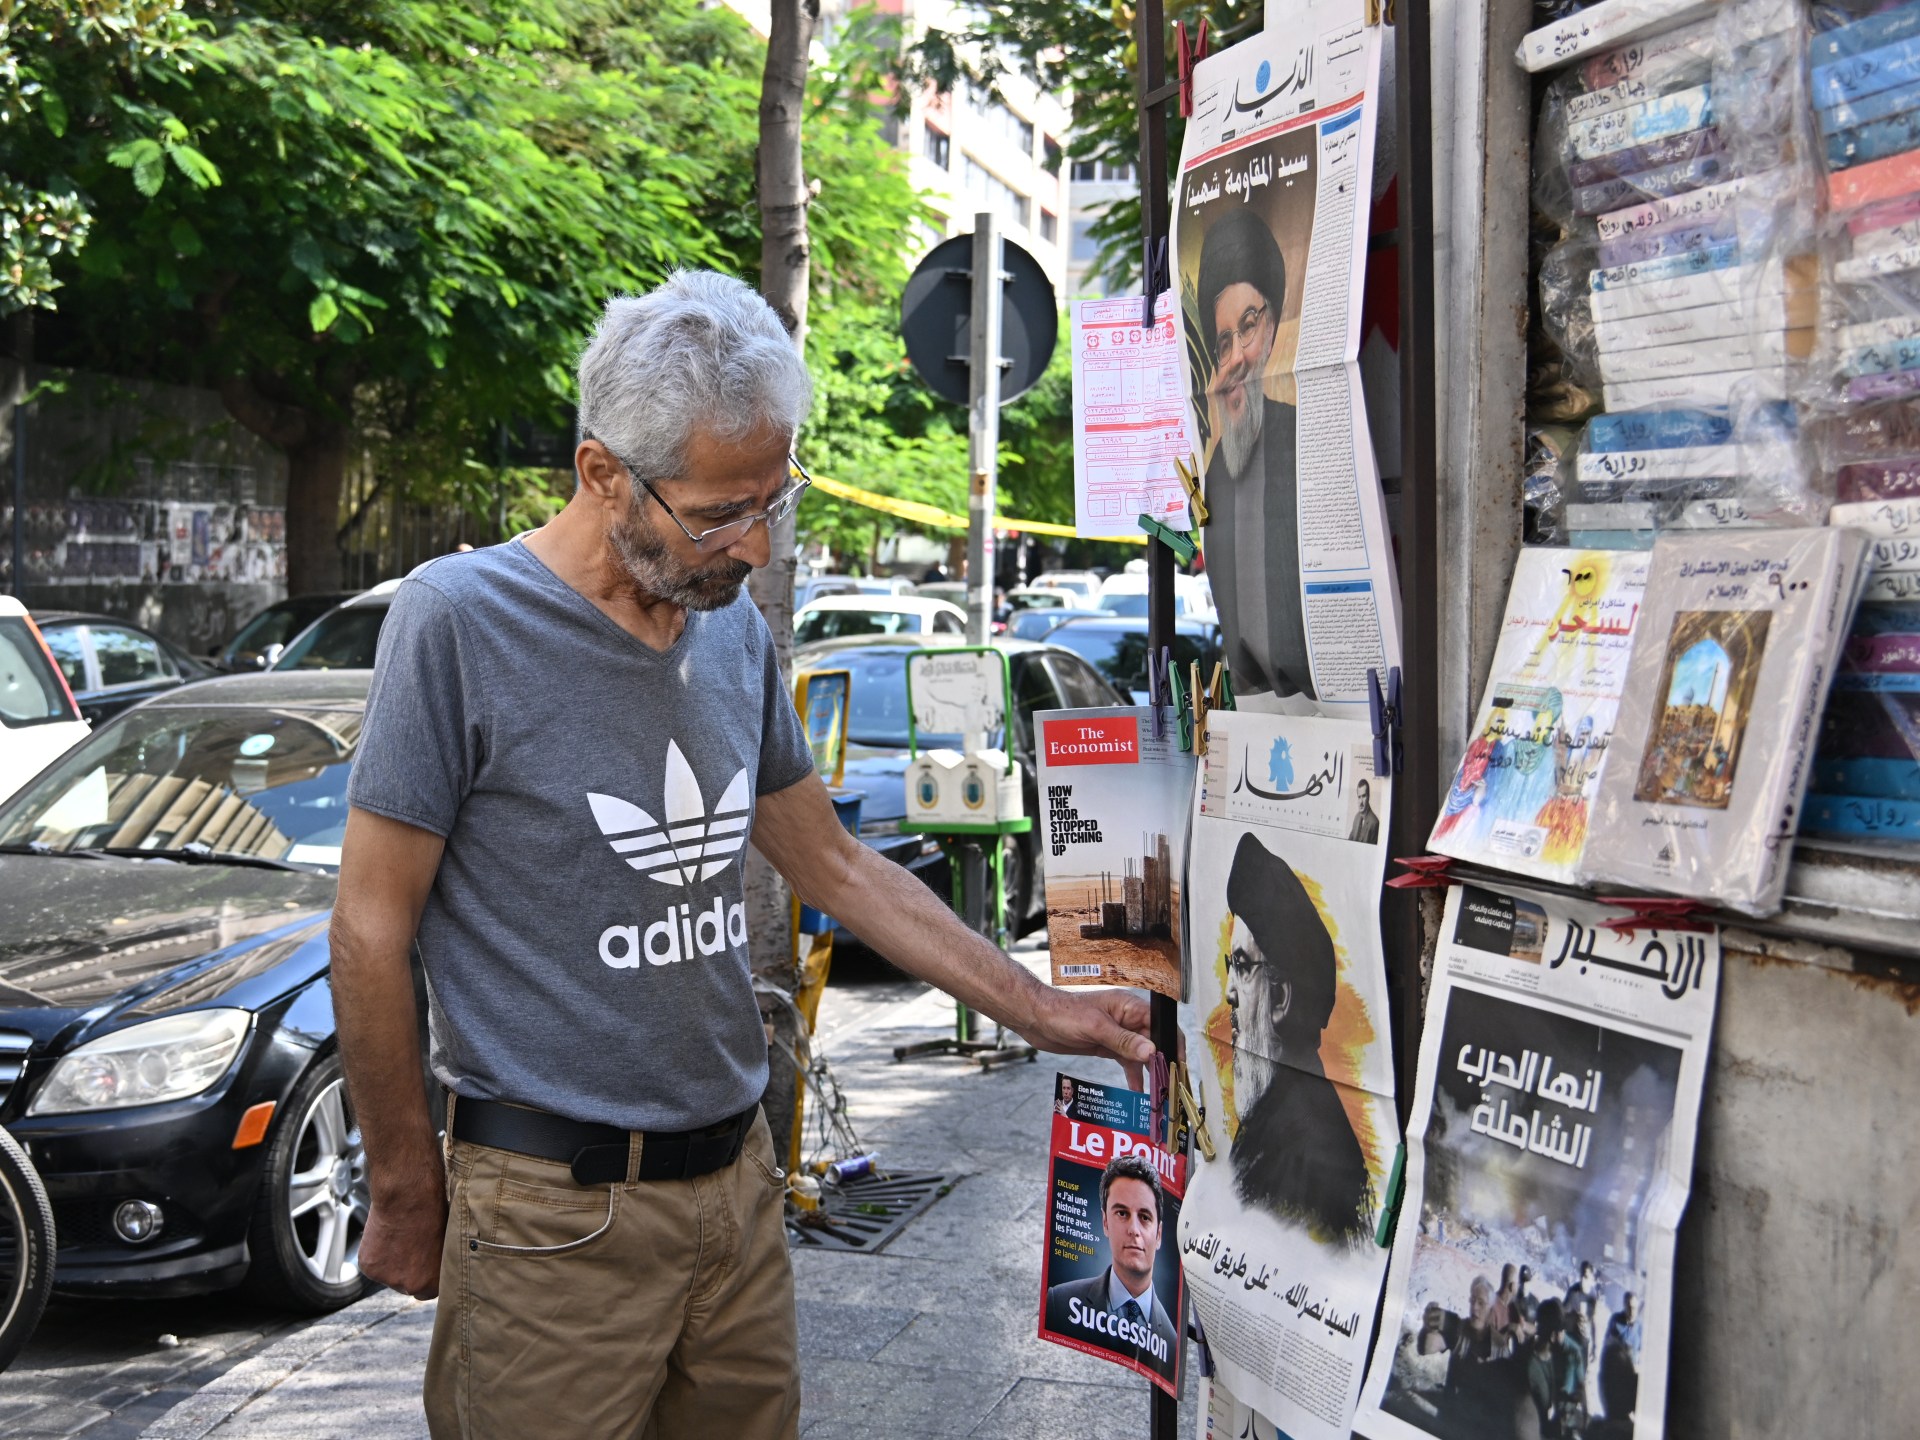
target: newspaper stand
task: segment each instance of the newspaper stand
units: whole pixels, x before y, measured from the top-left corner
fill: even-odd
[[[993,731],[1004,731],[1012,695],[1006,655],[988,646],[913,651],[906,657],[909,751],[903,831],[934,837],[946,853],[953,879],[953,905],[969,927],[998,945],[1005,946],[1005,837],[1031,831],[1032,819],[1024,814],[1021,769],[1009,750],[988,748]],[[1037,1051],[1023,1044],[1009,1044],[1001,1031],[991,1041],[977,1038],[974,1013],[958,1000],[954,1036],[894,1048],[895,1060],[938,1054],[969,1056],[984,1068],[1020,1060],[1034,1061]],[[921,731],[961,735],[963,750],[919,749]]]

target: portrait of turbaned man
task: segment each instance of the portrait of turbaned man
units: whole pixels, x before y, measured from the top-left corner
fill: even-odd
[[[1169,1371],[1178,1346],[1179,1318],[1155,1284],[1162,1239],[1167,1235],[1168,1197],[1160,1174],[1144,1155],[1133,1151],[1113,1158],[1099,1176],[1100,1230],[1108,1263],[1095,1275],[1051,1285],[1046,1292],[1046,1328],[1113,1352],[1131,1352],[1146,1365]]]

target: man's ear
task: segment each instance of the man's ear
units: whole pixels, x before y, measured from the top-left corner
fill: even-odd
[[[1281,981],[1272,988],[1271,1027],[1277,1037],[1291,1007],[1291,981]]]
[[[630,503],[630,486],[625,469],[599,440],[589,439],[581,442],[576,449],[575,467],[580,489],[586,491],[599,505],[623,509]]]

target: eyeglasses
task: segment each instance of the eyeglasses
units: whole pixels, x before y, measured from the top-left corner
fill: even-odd
[[[726,549],[739,542],[760,522],[766,522],[770,527],[790,514],[814,481],[795,456],[789,455],[789,477],[794,483],[780,493],[765,511],[741,517],[697,533],[689,529],[663,498],[650,480],[640,475],[632,465],[609,448],[608,452],[623,465],[631,478],[645,490],[698,550],[709,553]]]
[[[1215,355],[1217,360],[1223,364],[1236,345],[1242,348],[1250,348],[1270,310],[1268,305],[1263,304],[1256,307],[1250,307],[1244,312],[1236,326],[1218,333],[1215,338]]]
[[[1262,956],[1257,956],[1248,952],[1245,948],[1236,946],[1229,952],[1227,963],[1231,978],[1249,982],[1255,974],[1267,967],[1267,960]]]

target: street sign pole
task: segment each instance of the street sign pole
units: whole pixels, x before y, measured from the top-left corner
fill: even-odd
[[[1004,290],[1001,231],[993,212],[976,213],[972,245],[969,432],[970,458],[968,564],[968,643],[974,645],[990,644],[995,559],[992,520],[996,502]]]

